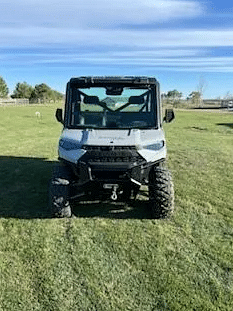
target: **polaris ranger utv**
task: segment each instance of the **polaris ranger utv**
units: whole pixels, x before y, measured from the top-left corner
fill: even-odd
[[[99,198],[107,198],[111,200],[127,200],[135,198],[142,185],[147,185],[149,190],[149,202],[154,218],[167,217],[172,213],[174,206],[174,192],[170,173],[163,164],[166,158],[166,146],[164,133],[162,129],[162,121],[171,122],[174,117],[173,110],[167,109],[163,121],[160,100],[159,84],[155,78],[149,77],[80,77],[70,79],[67,85],[64,117],[62,109],[56,109],[56,119],[63,124],[63,130],[59,142],[59,164],[54,170],[50,185],[50,204],[53,217],[70,217],[72,212],[70,202],[74,199],[85,197],[89,200]]]

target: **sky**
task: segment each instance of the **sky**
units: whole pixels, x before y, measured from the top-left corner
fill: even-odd
[[[233,94],[233,5],[230,1],[222,0],[202,1],[190,0],[70,0],[66,2],[62,0],[2,0],[0,6],[0,75],[4,78],[12,94],[17,83],[25,81],[33,87],[37,84],[44,83],[61,92],[65,92],[66,84],[71,77],[90,75],[119,75],[154,76],[160,82],[162,92],[176,89],[183,93],[184,97],[197,90],[202,86],[205,98],[223,98],[228,94]]]

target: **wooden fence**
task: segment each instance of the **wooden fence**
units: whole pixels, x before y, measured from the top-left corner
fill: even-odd
[[[0,98],[0,106],[9,106],[16,105],[14,106],[23,105],[28,105],[29,103],[29,99],[19,98],[15,99],[9,98]]]
[[[171,98],[162,98],[162,102],[165,106],[168,105],[178,108],[180,107],[190,108],[201,108],[206,109],[204,108],[223,109],[233,109],[233,100],[229,99],[201,99],[198,103],[198,101],[193,103],[192,100],[188,99],[190,100],[183,99],[175,100]]]

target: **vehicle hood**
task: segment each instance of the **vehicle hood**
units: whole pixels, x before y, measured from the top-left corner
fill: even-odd
[[[60,138],[58,151],[59,157],[71,162],[76,163],[81,156],[87,152],[81,148],[85,145],[96,146],[135,146],[140,154],[148,161],[156,161],[160,157],[165,158],[166,154],[166,150],[164,134],[163,129],[115,129],[111,130],[93,129],[64,129]],[[159,151],[156,148],[156,144],[161,143],[159,142],[163,142],[163,144]]]

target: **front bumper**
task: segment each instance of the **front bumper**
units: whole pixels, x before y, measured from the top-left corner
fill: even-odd
[[[121,163],[117,162],[111,163],[108,162],[104,163],[97,163],[91,162],[87,163],[80,161],[77,166],[77,172],[78,180],[80,184],[85,184],[93,182],[103,184],[107,183],[114,184],[123,184],[131,182],[135,184],[139,185],[147,183],[148,172],[150,165],[146,162],[138,164],[136,163]]]

